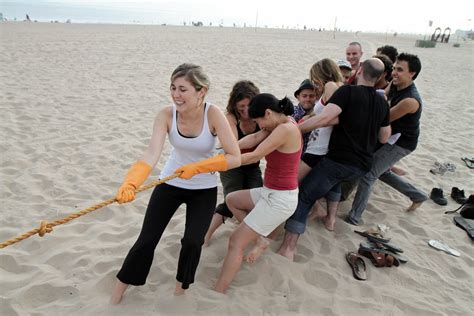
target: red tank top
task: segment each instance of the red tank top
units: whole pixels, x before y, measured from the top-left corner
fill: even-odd
[[[301,155],[302,145],[300,148],[297,152],[291,153],[283,153],[276,150],[265,156],[266,162],[267,162],[264,175],[264,186],[270,189],[279,190],[295,190],[298,186],[297,178],[299,162]]]

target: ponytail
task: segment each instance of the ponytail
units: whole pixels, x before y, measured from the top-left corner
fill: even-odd
[[[261,93],[253,98],[250,103],[249,108],[249,116],[252,118],[257,118],[265,116],[265,110],[268,109],[278,113],[283,113],[286,115],[291,115],[294,111],[294,107],[290,99],[286,97],[280,100],[273,95],[268,93]]]
[[[281,111],[282,112],[286,115],[292,115],[294,112],[294,108],[293,104],[289,98],[285,96],[283,99],[279,100],[278,104]]]

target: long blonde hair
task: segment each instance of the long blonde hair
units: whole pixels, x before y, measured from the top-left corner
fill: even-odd
[[[318,85],[321,93],[322,94],[324,87],[325,83],[332,81],[336,83],[343,83],[343,78],[339,68],[337,64],[332,59],[327,58],[320,60],[313,65],[310,70],[310,77],[313,82]]]

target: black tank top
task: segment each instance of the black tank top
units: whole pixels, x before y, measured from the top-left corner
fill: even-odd
[[[246,136],[243,132],[240,127],[240,121],[238,121],[237,124],[238,140],[239,140]],[[257,162],[252,164],[246,165],[241,166],[242,169],[252,169],[258,167],[260,162],[259,161]],[[256,129],[251,133],[251,134],[259,131],[260,129],[257,123]],[[243,153],[246,152],[250,152],[254,150],[256,148],[251,148],[253,149],[248,149],[243,151]]]
[[[390,108],[395,106],[404,99],[409,98],[413,98],[419,102],[419,109],[414,113],[409,113],[391,123],[392,130],[392,134],[401,133],[401,137],[397,140],[396,145],[408,149],[412,151],[416,149],[420,132],[420,119],[422,111],[422,101],[420,96],[414,83],[406,88],[398,91],[395,86],[392,86],[389,92],[388,99],[390,103]]]

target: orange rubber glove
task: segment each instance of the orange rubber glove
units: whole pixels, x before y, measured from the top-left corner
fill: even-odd
[[[224,155],[221,154],[216,156],[200,161],[188,164],[177,169],[174,173],[180,173],[180,178],[186,179],[190,179],[197,174],[218,171],[225,171],[228,169],[228,165]]]
[[[118,190],[116,196],[117,201],[121,204],[133,201],[135,198],[135,193],[136,189],[140,187],[148,177],[152,171],[152,167],[145,162],[141,160],[133,164],[129,170],[122,184]]]

